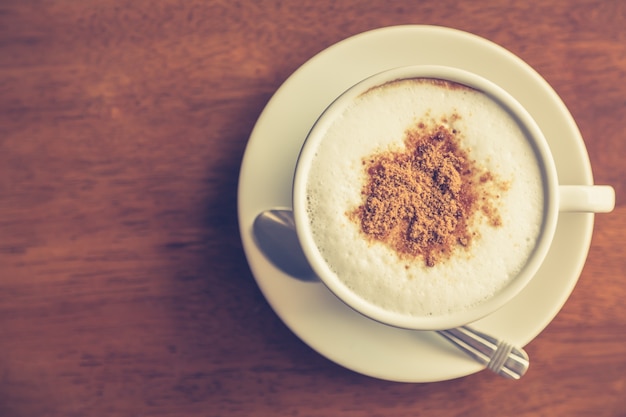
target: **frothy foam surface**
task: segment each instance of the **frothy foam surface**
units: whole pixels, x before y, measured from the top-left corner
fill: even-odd
[[[427,80],[414,79],[397,81],[368,91],[352,103],[327,131],[317,150],[307,181],[308,213],[312,234],[319,250],[329,267],[345,285],[362,298],[385,309],[415,316],[441,315],[466,309],[488,298],[499,291],[517,275],[533,250],[541,225],[543,213],[543,186],[536,156],[524,133],[509,113],[483,93],[466,88],[454,88]],[[474,222],[478,236],[468,250],[458,249],[450,258],[431,267],[426,266],[422,258],[408,261],[401,258],[389,246],[368,240],[348,214],[362,203],[361,188],[366,180],[362,159],[380,152],[404,149],[405,132],[423,119],[440,120],[454,112],[461,116],[458,120],[449,121],[450,127],[461,132],[461,146],[469,152],[470,158],[511,185],[496,203],[502,219],[502,227],[490,227],[485,220]]]

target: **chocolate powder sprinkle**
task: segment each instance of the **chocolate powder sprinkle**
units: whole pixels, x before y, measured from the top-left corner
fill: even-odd
[[[468,248],[476,236],[470,226],[475,214],[480,213],[487,217],[489,226],[499,227],[502,223],[498,210],[492,201],[507,189],[507,184],[496,179],[494,174],[480,169],[460,145],[460,132],[449,128],[445,122],[449,119],[457,120],[459,116],[455,114],[439,123],[420,122],[406,132],[405,149],[401,152],[385,152],[371,156],[363,161],[368,179],[362,190],[363,203],[350,215],[360,226],[363,233],[370,239],[382,242],[395,250],[401,258],[423,257],[426,266],[433,266],[450,256],[455,248]]]

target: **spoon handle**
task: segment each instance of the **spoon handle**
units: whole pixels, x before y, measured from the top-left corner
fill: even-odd
[[[525,351],[510,344],[496,339],[488,335],[465,326],[448,330],[438,331],[439,334],[443,336],[475,359],[480,363],[485,364],[488,369],[508,379],[519,379],[524,375],[529,366],[529,358]]]

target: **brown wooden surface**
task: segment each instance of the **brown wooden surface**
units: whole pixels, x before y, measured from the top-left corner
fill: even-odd
[[[626,206],[626,124],[626,3],[620,0],[592,1],[426,1],[164,1],[34,1],[0,1],[0,416],[388,416],[626,416]],[[550,82],[574,115],[586,141],[597,183],[610,183],[617,190],[617,207],[613,214],[596,216],[595,234],[585,269],[575,290],[558,317],[527,348],[533,365],[522,381],[508,383],[485,371],[459,380],[428,384],[403,384],[377,380],[348,371],[320,356],[289,332],[263,298],[246,263],[237,229],[236,192],[239,165],[254,122],[275,90],[302,63],[334,42],[366,30],[395,24],[438,24],[470,31],[500,44],[523,58]]]

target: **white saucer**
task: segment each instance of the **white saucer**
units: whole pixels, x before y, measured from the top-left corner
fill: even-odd
[[[408,382],[428,382],[453,379],[484,369],[433,332],[418,332],[388,327],[365,318],[338,301],[322,284],[301,282],[281,272],[263,256],[253,238],[252,227],[255,216],[265,209],[291,206],[291,183],[297,155],[310,127],[330,101],[360,79],[391,67],[418,64],[438,64],[460,67],[490,79],[506,89],[528,109],[544,132],[554,155],[561,184],[593,184],[591,168],[581,135],[567,108],[546,81],[520,59],[504,49],[482,38],[452,29],[429,26],[397,26],[370,31],[347,39],[319,53],[300,68],[279,88],[262,113],[252,133],[244,156],[240,174],[238,195],[239,225],[246,255],[259,287],[276,313],[297,336],[325,357],[353,371],[381,379]],[[556,236],[546,261],[537,275],[525,290],[499,311],[473,324],[477,328],[523,346],[533,340],[557,314],[575,286],[587,256],[593,227],[593,214],[568,213],[560,216]]]

